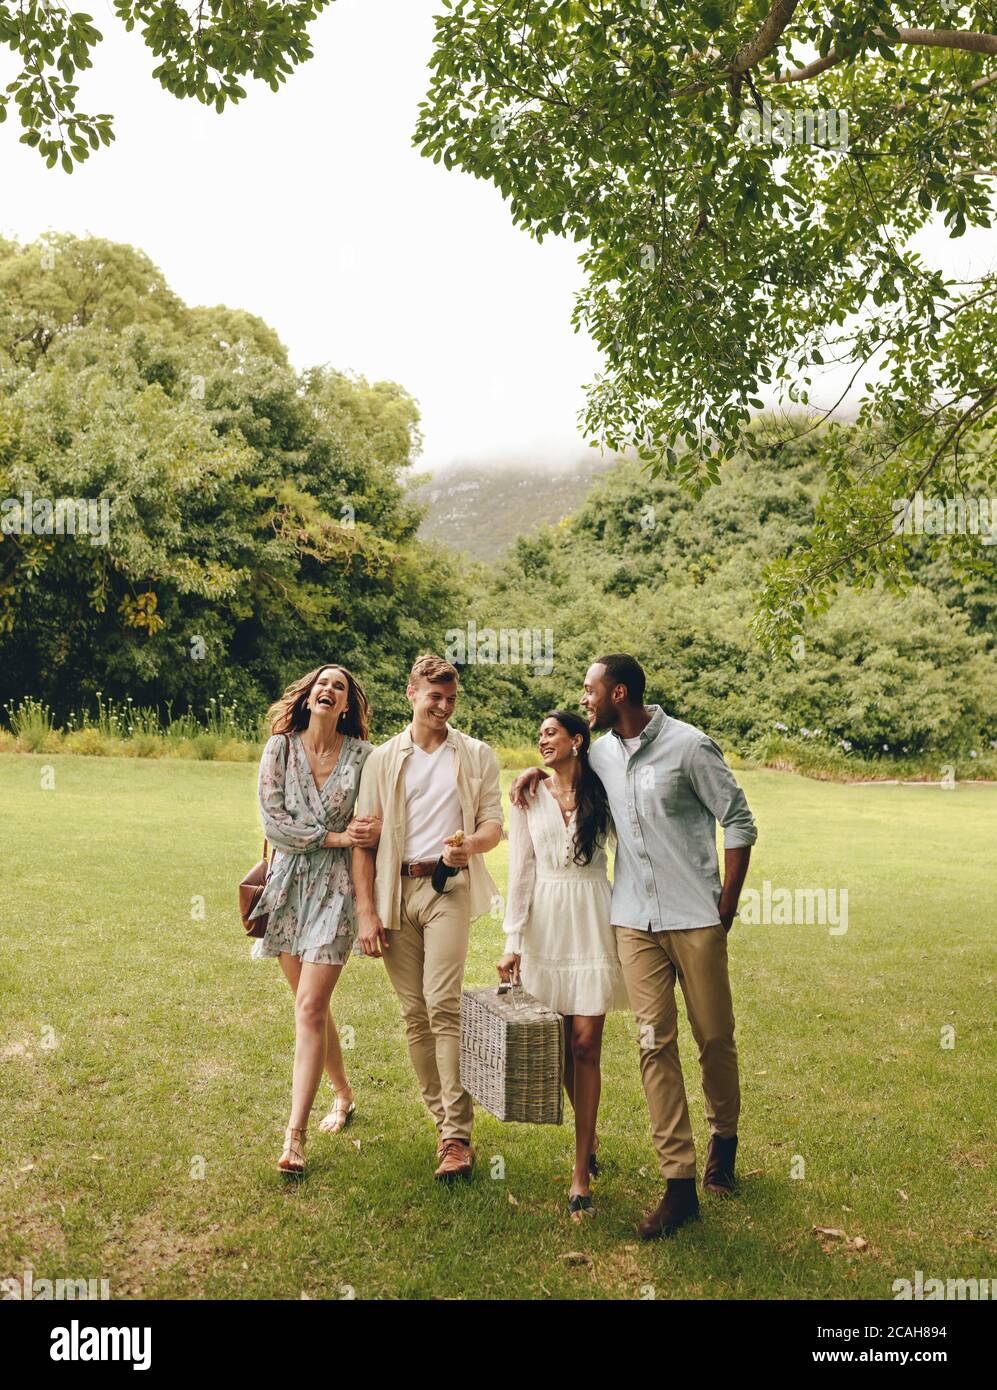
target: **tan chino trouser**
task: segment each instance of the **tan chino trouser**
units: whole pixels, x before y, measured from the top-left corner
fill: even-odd
[[[728,971],[726,932],[721,924],[690,930],[653,932],[617,927],[617,944],[626,985],[639,1030],[641,1075],[651,1119],[652,1136],[663,1178],[696,1178],[695,1149],[678,1049],[675,989],[676,977],[683,991],[691,1030],[698,1046],[710,1133],[729,1138],[736,1134],[740,1103],[737,1054],[734,1038],[734,1019]]]
[[[468,876],[465,871],[453,888],[442,894],[435,893],[429,877],[402,877],[400,927],[387,933],[389,948],[383,955],[387,973],[400,1002],[406,1026],[408,1050],[427,1107],[434,1120],[440,1139],[470,1139],[473,1117],[472,1099],[460,1084],[460,1000],[470,929]]]

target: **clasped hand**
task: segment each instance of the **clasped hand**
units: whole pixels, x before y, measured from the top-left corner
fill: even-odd
[[[378,844],[382,826],[382,822],[379,817],[370,816],[366,817],[356,817],[350,821],[346,828],[346,832],[350,846],[362,848],[375,848]]]

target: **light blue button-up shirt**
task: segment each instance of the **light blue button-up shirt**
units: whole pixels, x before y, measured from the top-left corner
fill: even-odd
[[[640,746],[631,757],[615,730],[592,744],[590,764],[605,786],[617,838],[612,904],[613,925],[653,931],[697,929],[717,924],[721,887],[716,841],[716,822],[723,826],[726,849],[755,844],[758,830],[743,794],[715,741],[693,726],[666,715],[659,706],[651,705],[652,718],[640,735]]]

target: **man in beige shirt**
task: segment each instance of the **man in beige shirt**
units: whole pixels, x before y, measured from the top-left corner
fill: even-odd
[[[365,955],[382,958],[404,1014],[410,1057],[439,1137],[437,1179],[469,1178],[475,1155],[470,1143],[473,1103],[460,1082],[460,999],[471,921],[501,905],[501,900],[481,856],[498,844],[503,826],[498,761],[488,746],[448,726],[458,697],[459,675],[454,665],[428,654],[414,663],[406,691],[414,713],[410,725],[371,753],[362,772],[356,815],[378,815],[383,823],[377,850],[353,849],[353,872],[359,925],[358,944]],[[438,893],[430,880],[439,858],[457,871]],[[463,843],[453,843],[458,831],[463,831]]]

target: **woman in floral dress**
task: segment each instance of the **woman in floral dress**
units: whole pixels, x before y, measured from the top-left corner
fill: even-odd
[[[376,818],[352,818],[362,767],[371,750],[368,735],[369,705],[362,687],[344,666],[322,666],[289,686],[267,715],[273,732],[264,749],[259,772],[259,796],[264,832],[272,848],[271,867],[264,891],[252,916],[269,916],[266,931],[253,948],[253,957],[277,957],[294,994],[296,1033],[291,1112],[279,1169],[296,1175],[304,1172],[304,1146],[309,1116],[324,1068],[335,1090],[334,1106],[318,1127],[336,1133],[349,1123],[355,1108],[330,1007],[331,995],[353,946],[357,928],[350,858],[353,846],[375,847],[381,826]]]

